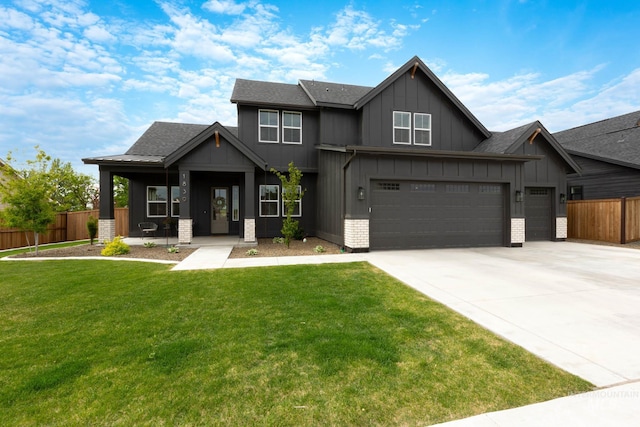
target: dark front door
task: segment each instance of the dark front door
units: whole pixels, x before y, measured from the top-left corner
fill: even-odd
[[[211,234],[229,234],[229,193],[228,188],[220,187],[216,187],[211,189]]]

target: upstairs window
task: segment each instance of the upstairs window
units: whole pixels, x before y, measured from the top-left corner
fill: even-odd
[[[393,138],[393,144],[411,144],[411,113],[407,112],[402,112],[394,111],[393,116],[393,129],[394,133]]]
[[[277,143],[279,140],[279,115],[278,111],[270,110],[259,110],[259,141],[262,142]]]
[[[431,115],[422,113],[414,113],[414,144],[419,145],[431,145]]]
[[[298,112],[286,112],[286,111],[282,113],[283,132],[283,143],[302,144],[302,114]]]

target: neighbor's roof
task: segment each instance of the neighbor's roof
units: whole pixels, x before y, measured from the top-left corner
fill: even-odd
[[[585,125],[555,133],[554,136],[563,147],[571,154],[638,169],[640,165],[640,110],[630,113]]]

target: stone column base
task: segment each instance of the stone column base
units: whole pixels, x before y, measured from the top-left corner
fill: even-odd
[[[184,218],[186,219],[180,218],[178,222],[178,244],[190,244],[192,240],[192,235],[193,219]]]
[[[256,243],[256,220],[253,218],[244,218],[244,243]]]
[[[344,226],[344,243],[345,247],[354,252],[365,252],[369,250],[369,219],[345,219]]]
[[[115,219],[99,219],[98,224],[98,242],[111,241],[115,239],[116,224]]]
[[[556,220],[556,239],[566,239],[568,236],[568,226],[567,217],[557,217]]]
[[[525,218],[511,218],[511,246],[521,246],[525,241]]]

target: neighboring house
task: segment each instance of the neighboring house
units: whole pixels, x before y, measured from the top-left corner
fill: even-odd
[[[376,87],[368,87],[303,80],[296,85],[237,79],[230,102],[237,104],[238,127],[155,122],[125,154],[84,159],[84,163],[100,165],[100,235],[108,238],[114,235],[113,175],[120,175],[130,179],[130,235],[139,235],[138,222],[153,221],[161,225],[167,214],[178,221],[177,231],[180,244],[190,243],[193,236],[238,234],[246,242],[279,235],[284,213],[280,182],[270,168],[285,172],[290,161],[304,173],[301,186],[307,191],[295,210],[304,231],[354,251],[414,248],[494,246],[521,246],[525,241],[566,239],[566,207],[564,203],[567,173],[579,172],[579,168],[539,121],[502,133],[489,132],[417,56],[413,58]]]
[[[576,200],[600,199],[639,196],[640,192],[640,111],[630,113],[555,133],[554,136],[557,140],[582,169],[581,175],[573,174],[568,175],[568,191],[569,199]]]

